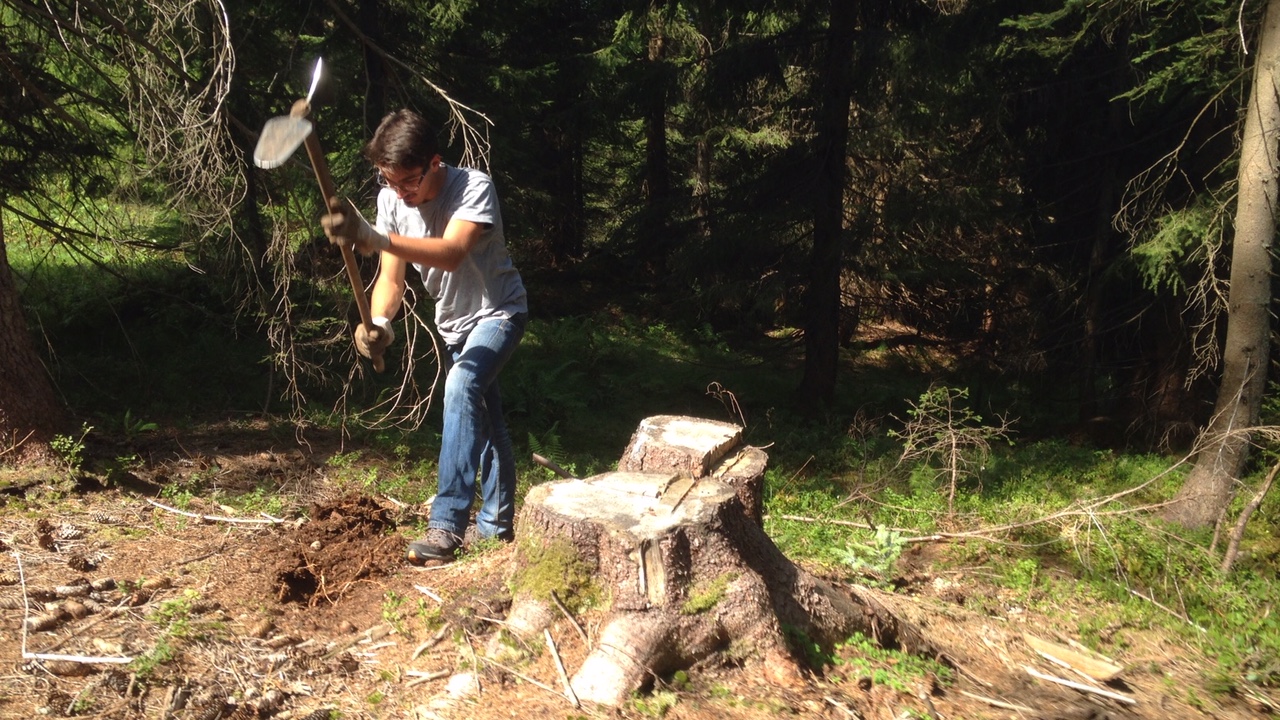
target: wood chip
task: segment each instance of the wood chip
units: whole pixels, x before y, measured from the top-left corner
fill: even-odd
[[[1107,682],[1117,677],[1123,672],[1123,668],[1108,661],[1101,656],[1082,647],[1078,650],[1023,633],[1023,638],[1034,651],[1050,660],[1077,671],[1096,681]]]

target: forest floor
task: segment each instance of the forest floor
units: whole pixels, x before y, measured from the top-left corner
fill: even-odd
[[[490,546],[443,568],[414,568],[401,561],[421,509],[357,492],[330,477],[325,458],[342,449],[338,438],[310,437],[307,447],[263,447],[265,434],[230,428],[193,437],[158,439],[147,448],[148,460],[121,484],[73,492],[0,493],[0,679],[0,717],[194,718],[325,718],[560,719],[664,717],[681,720],[751,720],[776,717],[893,719],[897,718],[1270,718],[1266,699],[1215,694],[1204,687],[1204,670],[1212,661],[1156,629],[1126,627],[1123,654],[1110,658],[1125,669],[1115,680],[1099,684],[1038,654],[1027,645],[1028,635],[1069,646],[1080,618],[1094,609],[1061,597],[1052,618],[1030,610],[1009,590],[985,583],[981,567],[963,572],[936,568],[930,546],[919,546],[902,558],[888,603],[916,622],[944,656],[951,671],[907,685],[892,682],[895,660],[882,661],[879,674],[848,663],[798,675],[773,672],[758,661],[711,658],[624,708],[575,707],[564,692],[555,659],[572,675],[599,625],[590,613],[552,625],[555,653],[542,642],[519,665],[484,660],[486,644],[501,625],[516,546]],[[290,501],[277,523],[192,497],[183,512],[217,517],[205,520],[182,514],[156,491],[197,473],[229,493],[269,487]],[[132,659],[128,664],[57,659],[61,656]],[[1085,692],[1035,675],[1071,680],[1098,690]]]

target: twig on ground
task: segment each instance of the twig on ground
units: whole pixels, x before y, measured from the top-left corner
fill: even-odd
[[[1151,603],[1172,616],[1185,622],[1202,633],[1207,633],[1206,629],[1194,622],[1186,616],[1162,604],[1153,598],[1134,589],[1130,588],[1129,592],[1136,597]]]
[[[451,627],[447,622],[434,636],[421,644],[416,648],[411,655],[411,660],[415,659],[427,650],[439,643],[448,633]]]
[[[1228,539],[1228,545],[1221,566],[1221,572],[1229,573],[1237,556],[1242,539],[1248,522],[1252,515],[1259,507],[1272,486],[1280,469],[1280,463],[1276,463],[1272,468],[1252,499],[1248,502],[1241,512],[1235,525]]]
[[[1137,702],[1134,698],[1055,676],[1040,672],[1024,664],[1024,670],[1034,677],[1084,692],[1095,694],[1136,706]]]
[[[471,665],[477,671],[472,673],[477,696],[484,691],[481,685],[479,667],[481,660],[472,643],[472,638],[469,632],[463,636],[468,652],[470,653]]]
[[[786,489],[805,469],[814,458],[812,455],[801,465],[801,467],[786,480],[776,492],[780,492]]]
[[[1100,516],[1134,515],[1149,512],[1173,504],[1174,500],[1170,501],[1114,510],[1100,511],[1099,509],[1145,489],[1190,459],[1191,455],[1187,455],[1172,466],[1151,478],[1135,486],[1108,496],[1075,504],[1062,510],[1040,518],[970,531],[952,533],[944,532],[914,537],[903,537],[898,541],[905,544],[957,539],[976,539],[991,542],[999,542],[994,536],[1001,533],[1028,528],[1061,519],[1082,516],[1091,521]],[[788,515],[778,515],[778,519],[806,522],[822,523],[866,529],[872,529],[868,524],[833,519]]]
[[[509,667],[490,658],[486,657],[477,656],[477,661],[491,665],[519,679],[559,697],[569,699],[565,695],[551,687],[537,680],[527,676]]]
[[[558,674],[564,688],[564,694],[570,701],[575,708],[581,708],[581,704],[572,687],[565,668],[549,629],[544,628],[544,636],[556,666]]]
[[[587,634],[578,622],[572,615],[554,591],[549,594],[553,602],[575,629],[579,635],[585,648],[590,648],[590,642]]]
[[[146,497],[146,502],[156,507],[176,514],[209,522],[222,522],[236,524],[269,525],[279,524],[284,521],[270,519],[246,518],[234,518],[222,516],[205,515],[184,511],[163,504]]]
[[[362,643],[371,643],[384,637],[392,632],[392,628],[384,624],[379,624],[336,644],[323,655],[322,659],[327,661],[354,645]]]
[[[825,701],[834,707],[844,712],[846,716],[858,720],[862,720],[861,715],[851,709],[845,704],[840,702],[829,696],[824,696]]]
[[[225,547],[225,540],[217,549],[189,558],[183,559],[176,563],[175,563],[174,567],[180,567],[206,559],[220,553]]]
[[[961,690],[956,691],[962,695],[971,699],[988,704],[994,707],[1011,710],[1019,712],[1025,712],[1040,715],[1039,711],[1029,707],[1012,703],[1002,701]]]
[[[0,449],[0,457],[15,451],[22,447],[24,443],[33,436],[36,431],[32,430],[20,440],[11,441],[10,445],[6,448]],[[13,436],[16,437],[16,432]]]
[[[126,657],[105,657],[28,652],[27,647],[28,640],[27,619],[30,615],[30,606],[25,578],[25,572],[20,553],[15,549],[12,554],[16,561],[23,600],[24,612],[21,641],[21,658],[29,660],[63,661],[84,664],[106,663],[111,664],[126,664],[132,662],[134,658]]]
[[[443,598],[432,590],[432,589],[422,585],[415,584],[413,587],[417,590],[431,599],[438,603],[443,603]]]
[[[786,515],[768,515],[763,519],[776,519],[809,523],[820,523],[834,525],[844,527],[851,527],[859,529],[876,530],[877,527],[865,523],[841,520],[794,515],[785,514]],[[899,532],[907,532],[911,529],[901,528],[887,528]],[[928,539],[935,539],[934,535]],[[942,539],[938,535],[936,539]]]
[[[443,603],[445,598],[439,596],[434,590],[424,585],[413,585],[413,589],[423,594],[436,602]]]
[[[449,670],[444,670],[432,672],[425,672],[421,671],[407,670],[404,675],[414,678],[405,684],[406,688],[447,677],[453,672]]]

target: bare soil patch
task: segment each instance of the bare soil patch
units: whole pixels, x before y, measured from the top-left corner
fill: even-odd
[[[285,449],[255,447],[262,436],[209,433],[167,446],[157,442],[144,469],[136,470],[130,485],[65,495],[0,493],[0,717],[195,718],[465,718],[477,720],[664,717],[688,720],[757,720],[776,717],[893,719],[902,718],[1269,718],[1259,699],[1215,695],[1204,688],[1201,672],[1208,662],[1185,644],[1149,628],[1116,627],[1125,638],[1120,679],[1101,685],[1045,660],[1026,645],[1024,633],[1060,642],[1073,640],[1072,612],[1089,613],[1069,597],[1055,598],[1062,614],[1046,618],[1026,609],[1024,599],[984,583],[981,572],[935,572],[930,547],[921,547],[903,559],[894,593],[883,593],[884,602],[928,632],[952,667],[951,678],[922,678],[913,687],[895,688],[849,662],[799,676],[772,668],[770,658],[714,656],[689,669],[687,681],[659,677],[655,694],[622,709],[574,707],[562,690],[556,657],[571,675],[588,653],[600,620],[591,613],[557,620],[550,629],[556,652],[540,641],[496,640],[510,602],[505,583],[515,568],[518,546],[489,546],[443,568],[419,569],[402,563],[403,545],[414,532],[415,509],[339,487],[326,476],[324,460],[338,444]],[[245,490],[266,485],[300,500],[277,523],[260,516],[241,516],[197,498],[184,511],[223,519],[201,520],[150,504],[150,490],[216,467],[220,484]],[[1127,702],[1038,679],[1027,668],[1113,693]],[[61,659],[58,655],[99,658],[98,663]]]

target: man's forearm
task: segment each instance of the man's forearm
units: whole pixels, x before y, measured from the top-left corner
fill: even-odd
[[[390,244],[384,251],[392,254],[408,262],[449,271],[455,270],[466,255],[466,248],[445,238],[421,237],[413,237],[396,234],[389,234]]]
[[[405,266],[403,260],[383,253],[379,274],[373,285],[370,295],[370,309],[372,317],[385,317],[392,320],[398,313],[401,307],[404,290],[404,279]]]

